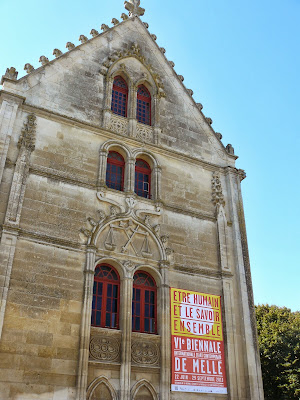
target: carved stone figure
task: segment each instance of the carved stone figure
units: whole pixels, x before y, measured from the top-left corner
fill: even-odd
[[[92,29],[90,33],[93,37],[95,37],[99,35],[99,33],[96,29]]]
[[[82,44],[88,41],[88,38],[84,35],[80,35],[79,40]]]
[[[31,65],[32,64],[26,63],[24,67],[24,69],[28,74],[32,72],[34,69],[35,68]]]
[[[39,61],[43,66],[49,63],[49,59],[47,57],[43,56],[42,55],[39,59]]]
[[[58,49],[54,49],[53,51],[53,55],[57,58],[61,56],[63,54],[62,51],[61,51]]]
[[[67,42],[66,47],[69,51],[75,48],[75,45],[73,43],[69,42]]]

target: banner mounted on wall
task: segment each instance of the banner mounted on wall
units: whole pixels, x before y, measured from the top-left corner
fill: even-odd
[[[172,381],[171,390],[178,392],[210,393],[227,394],[222,320],[221,309],[221,297],[202,293],[179,289],[171,288],[171,322],[172,344]]]

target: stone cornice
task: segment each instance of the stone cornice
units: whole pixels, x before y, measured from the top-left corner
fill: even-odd
[[[0,98],[4,99],[9,98],[7,99],[12,100],[20,104],[23,104],[25,102],[26,98],[17,94],[3,90],[0,90]]]
[[[175,264],[172,269],[179,272],[191,275],[196,275],[211,278],[222,280],[220,279],[225,278],[232,278],[233,274],[229,272],[220,271],[218,270],[214,270],[206,268],[188,267],[181,265],[179,265]]]

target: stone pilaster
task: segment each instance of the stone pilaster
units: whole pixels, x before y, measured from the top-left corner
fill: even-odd
[[[123,285],[122,306],[121,310],[122,314],[122,333],[121,356],[120,383],[120,400],[130,400],[130,392],[131,362],[131,343],[132,321],[132,297],[133,277],[125,277],[123,281]]]
[[[160,383],[160,398],[166,400],[170,400],[170,387],[171,383],[170,381],[171,359],[171,347],[170,314],[170,297],[169,274],[169,264],[166,262],[162,262],[160,266],[161,273],[162,277],[161,296],[161,303],[162,313],[160,333],[161,333],[161,360]]]
[[[126,183],[125,190],[129,192],[134,193],[135,185],[135,159],[133,158],[128,158],[127,161],[127,165],[126,163],[127,168],[126,172],[125,181]]]
[[[91,320],[91,316],[93,292],[95,261],[96,248],[94,246],[90,246],[87,248],[86,259],[86,264],[84,274],[84,291],[82,311],[81,321],[80,342],[79,357],[79,361],[77,381],[77,400],[86,400],[87,381],[88,373],[89,348],[90,334]]]
[[[249,399],[254,400],[264,400],[261,370],[257,339],[255,313],[253,301],[253,297],[252,284],[250,272],[250,267],[246,237],[246,233],[242,198],[240,184],[240,177],[238,172],[235,168],[228,167],[226,171],[226,178],[230,212],[232,221],[233,238],[234,248],[236,281],[238,286],[241,311],[241,319],[243,326],[244,343],[245,351],[245,371],[248,376],[249,388],[248,386],[249,395]]]
[[[9,146],[14,125],[16,118],[17,112],[20,105],[24,102],[25,98],[20,98],[22,97],[12,95],[6,92],[2,91],[0,95],[2,100],[0,108],[0,184],[2,181],[2,179]]]
[[[99,156],[99,163],[98,182],[98,187],[101,187],[106,186],[106,169],[107,163],[108,151],[106,150],[102,150],[101,148]]]
[[[154,188],[152,188],[153,195],[153,199],[156,200],[160,200],[161,196],[160,192],[161,186],[161,167],[156,165],[157,166],[154,166],[152,175],[153,177]]]

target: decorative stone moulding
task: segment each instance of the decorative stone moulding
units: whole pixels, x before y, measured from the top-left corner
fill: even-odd
[[[139,17],[144,15],[145,11],[145,9],[141,8],[140,5],[140,0],[128,0],[130,1],[125,1],[124,6],[125,4],[125,9],[129,11],[129,16],[132,17],[138,16]]]
[[[49,63],[49,59],[47,57],[43,56],[41,56],[39,60],[39,61],[42,65],[43,66]]]
[[[211,126],[213,122],[213,120],[211,118],[207,117],[206,120]]]
[[[218,132],[215,133],[215,134],[220,141],[222,138],[222,134]]]
[[[88,38],[84,35],[80,35],[79,40],[82,44],[88,41]]]
[[[99,33],[96,29],[92,29],[90,33],[93,37],[95,37],[99,35]]]
[[[194,93],[192,89],[187,89],[187,91],[192,97]]]
[[[11,80],[17,80],[18,73],[14,67],[9,67],[11,68],[7,68],[6,71],[5,75],[3,77],[7,78]]]
[[[184,77],[182,75],[178,75],[178,78],[183,82],[184,81]]]
[[[110,362],[119,361],[120,357],[120,341],[115,338],[106,336],[93,336],[90,341],[90,355],[93,359],[105,362]]]
[[[215,206],[216,205],[220,205],[224,206],[225,204],[224,196],[223,195],[222,191],[222,187],[220,179],[220,176],[218,172],[214,172],[213,174],[212,181],[212,200]]]
[[[229,143],[226,147],[227,152],[231,155],[234,155],[235,154],[233,146],[230,144]]]
[[[69,51],[75,48],[75,45],[71,42],[67,42],[66,47],[68,50]]]
[[[154,366],[159,365],[160,356],[159,347],[157,344],[152,342],[153,341],[147,341],[147,342],[139,340],[134,340],[132,345],[131,348],[131,355],[132,361],[134,364],[141,365],[150,365]]]
[[[119,20],[115,18],[113,18],[111,22],[114,26],[118,25],[119,24]]]
[[[104,32],[110,29],[108,25],[104,24],[101,25],[101,30]]]
[[[57,58],[61,56],[63,54],[62,51],[61,51],[58,49],[54,49],[53,51],[53,55]]]
[[[169,65],[173,68],[175,67],[175,63],[173,61],[169,61]]]
[[[203,109],[203,105],[200,103],[196,103],[198,109],[201,110]]]
[[[26,63],[24,67],[24,69],[28,74],[32,72],[34,69],[34,68],[30,63]]]
[[[155,42],[157,40],[157,36],[155,34],[151,34],[151,36]]]
[[[149,28],[149,24],[147,22],[143,22],[143,24],[146,28],[147,30]]]
[[[117,116],[117,115],[112,114],[108,128],[110,130],[116,133],[123,135],[127,135],[128,129],[128,122],[126,118]]]
[[[36,125],[36,116],[33,114],[29,114],[27,117],[27,122],[25,123],[18,141],[18,148],[20,148],[23,146],[28,150],[32,152],[35,148]]]
[[[120,18],[124,21],[130,18],[124,13],[122,13]]]

